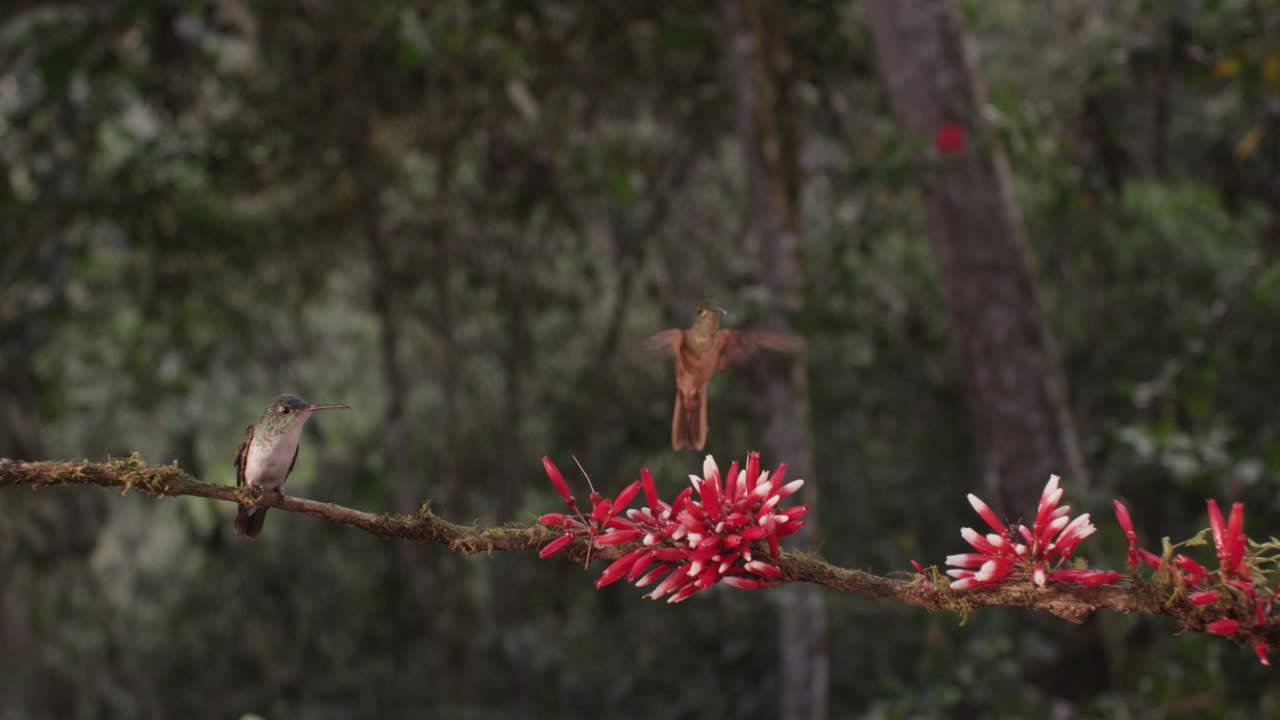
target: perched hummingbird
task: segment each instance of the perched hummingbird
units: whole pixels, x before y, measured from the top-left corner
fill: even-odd
[[[296,395],[284,394],[275,398],[256,422],[247,428],[235,461],[238,487],[250,487],[257,495],[268,489],[280,494],[284,483],[293,468],[297,458],[301,431],[307,420],[315,411],[350,407],[346,405],[312,405]],[[236,533],[253,539],[261,532],[268,507],[240,505],[235,522]]]
[[[705,444],[707,432],[707,388],[714,373],[748,357],[761,349],[797,355],[805,348],[803,340],[794,336],[775,333],[720,329],[720,319],[726,312],[720,308],[699,306],[692,326],[688,330],[670,329],[651,336],[645,343],[647,350],[673,354],[675,361],[676,393],[672,424],[672,445],[674,449],[688,448],[702,450]]]

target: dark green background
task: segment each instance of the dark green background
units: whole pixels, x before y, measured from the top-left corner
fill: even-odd
[[[355,407],[311,423],[289,491],[374,511],[393,506],[387,403],[403,402],[412,494],[454,521],[527,521],[559,507],[537,460],[577,454],[598,485],[617,490],[648,464],[671,497],[700,460],[668,449],[671,367],[632,351],[647,334],[686,322],[703,299],[728,307],[735,326],[761,318],[764,295],[747,210],[719,15],[713,2],[397,2],[10,1],[0,12],[0,456],[97,459],[133,451],[227,485],[242,430],[279,391]],[[530,555],[460,558],[434,546],[402,546],[278,511],[257,543],[235,541],[229,505],[190,498],[156,501],[86,489],[0,492],[0,718],[335,717],[772,717],[779,681],[777,594],[716,590],[680,606],[650,603],[624,584],[594,592],[595,571]],[[1059,338],[1091,484],[1065,482],[1068,503],[1093,514],[1101,532],[1081,547],[1096,567],[1123,566],[1124,543],[1109,511],[1111,498],[1126,499],[1148,547],[1203,527],[1205,497],[1247,502],[1249,533],[1266,538],[1280,516],[1276,330],[1280,299],[1280,78],[1280,6],[1272,1],[1083,2],[970,2],[965,9],[992,104],[984,110],[1011,161],[1051,326]],[[820,552],[835,563],[885,574],[965,550],[957,529],[978,522],[963,498],[983,485],[919,210],[928,140],[896,133],[859,2],[789,2],[782,13],[801,79],[805,168],[802,302],[789,319],[807,340]],[[1267,717],[1279,699],[1272,672],[1221,637],[1174,637],[1169,622],[1102,614],[1080,627],[1019,611],[980,611],[966,621],[828,591],[831,717]],[[709,448],[724,464],[761,445],[761,368],[747,365],[713,381]],[[391,332],[401,378],[388,381],[383,348]]]

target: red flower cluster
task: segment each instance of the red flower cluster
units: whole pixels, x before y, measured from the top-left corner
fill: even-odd
[[[948,155],[960,153],[964,150],[966,142],[966,131],[964,127],[956,123],[944,123],[935,133],[934,144],[935,150],[941,155]]]
[[[669,595],[668,602],[678,603],[722,580],[733,587],[752,589],[767,587],[782,579],[783,574],[778,565],[779,539],[802,529],[807,506],[779,509],[780,502],[801,488],[803,479],[784,484],[786,465],[781,465],[771,474],[760,470],[758,453],[751,453],[743,471],[735,460],[724,483],[712,456],[705,458],[702,477],[690,475],[692,486],[682,491],[670,505],[659,498],[649,469],[642,469],[641,480],[628,485],[612,500],[591,492],[592,513],[583,515],[560,472],[548,458],[542,458],[546,472],[572,513],[552,513],[541,516],[541,524],[562,528],[565,534],[544,547],[539,556],[545,558],[557,553],[582,534],[597,548],[640,541],[640,546],[612,562],[595,582],[598,589],[625,577],[639,587],[659,583],[646,597],[656,599]],[[754,557],[750,545],[755,540],[766,540],[771,556],[768,560]],[[646,508],[626,509],[642,488],[647,502]]]
[[[1182,586],[1190,590],[1186,600],[1197,607],[1220,606],[1224,614],[1234,614],[1238,611],[1253,619],[1259,629],[1265,629],[1280,591],[1280,586],[1269,593],[1256,587],[1251,567],[1247,561],[1247,537],[1244,532],[1244,503],[1234,503],[1226,524],[1215,500],[1211,499],[1207,501],[1211,533],[1220,565],[1216,575],[1193,559],[1183,554],[1172,556],[1171,565],[1166,566],[1163,558],[1137,546],[1136,534],[1128,509],[1119,501],[1114,501],[1116,516],[1129,544],[1129,565],[1135,574],[1140,561],[1159,571],[1164,568]],[[1244,627],[1238,619],[1224,616],[1205,623],[1204,631],[1224,636],[1234,636]],[[1267,641],[1258,641],[1253,648],[1263,665],[1269,665]]]
[[[949,586],[957,591],[1000,585],[1014,579],[1030,577],[1037,586],[1045,586],[1047,582],[1063,582],[1091,586],[1113,584],[1121,578],[1117,572],[1066,568],[1058,569],[1072,554],[1081,541],[1096,532],[1087,513],[1072,520],[1068,515],[1070,506],[1057,507],[1064,491],[1059,487],[1059,476],[1052,475],[1041,496],[1033,526],[1017,525],[1015,530],[1006,526],[989,506],[973,494],[968,495],[968,501],[994,532],[984,536],[971,528],[961,528],[962,537],[978,552],[953,555],[946,557],[946,564],[954,567],[946,573],[956,579]]]

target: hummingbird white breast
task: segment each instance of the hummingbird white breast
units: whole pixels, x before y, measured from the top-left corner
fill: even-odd
[[[269,490],[278,489],[283,485],[297,451],[302,427],[305,423],[305,418],[301,418],[293,423],[280,434],[272,438],[265,437],[261,438],[255,437],[250,446],[245,466],[245,479],[248,484],[262,487]]]

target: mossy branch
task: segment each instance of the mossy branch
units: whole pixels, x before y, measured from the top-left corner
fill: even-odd
[[[193,496],[244,504],[256,504],[309,515],[331,523],[352,526],[378,537],[441,544],[453,552],[536,551],[561,534],[537,524],[515,523],[494,527],[460,525],[436,516],[426,502],[415,514],[370,513],[334,504],[292,496],[267,494],[256,498],[246,490],[198,481],[174,465],[152,466],[136,454],[102,463],[0,461],[0,486],[92,485],[141,491],[151,496]],[[1199,629],[1198,610],[1157,587],[1141,583],[1130,586],[1085,587],[1060,583],[1039,590],[1028,583],[1010,583],[996,588],[954,592],[935,573],[931,590],[919,576],[898,579],[835,566],[816,556],[800,552],[783,552],[780,565],[788,581],[813,583],[844,592],[866,595],[932,610],[968,611],[988,607],[1022,608],[1049,613],[1077,623],[1098,609],[1174,617],[1187,629]],[[634,547],[621,545],[591,550],[592,559],[615,559]],[[582,561],[587,556],[587,542],[578,539],[565,550],[568,557]]]

